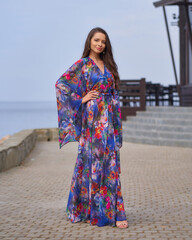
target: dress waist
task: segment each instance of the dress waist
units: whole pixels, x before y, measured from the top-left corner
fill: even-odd
[[[110,95],[112,95],[112,91],[108,92],[99,92],[99,94]]]
[[[103,92],[97,91],[99,95],[98,94],[98,98],[99,96],[100,95],[105,95],[103,96],[107,95],[111,96],[110,95],[112,96],[113,95],[113,90],[111,90],[107,92]],[[83,97],[84,96],[89,92],[87,91],[83,93]]]

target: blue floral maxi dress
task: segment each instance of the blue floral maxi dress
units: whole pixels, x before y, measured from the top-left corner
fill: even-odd
[[[115,82],[112,74],[104,65],[104,75],[99,68],[90,57],[80,59],[71,66],[57,81],[55,85],[56,89],[57,106],[58,114],[59,142],[59,148],[69,142],[78,141],[78,154],[72,178],[68,201],[66,211],[69,219],[73,222],[83,221],[90,219],[90,224],[100,226],[110,225],[114,227],[116,221],[126,220],[126,217],[121,189],[120,175],[121,171],[120,166],[120,149],[122,146],[122,129],[121,114],[119,96],[119,92],[115,88]],[[97,98],[82,104],[82,99],[90,90],[96,90],[100,93]]]

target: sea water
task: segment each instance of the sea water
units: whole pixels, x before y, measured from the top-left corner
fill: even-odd
[[[55,100],[55,102],[51,101],[46,101],[48,102],[0,102],[0,139],[5,136],[7,135],[11,135],[15,133],[25,129],[42,128],[53,128],[58,127],[58,122],[57,105]]]

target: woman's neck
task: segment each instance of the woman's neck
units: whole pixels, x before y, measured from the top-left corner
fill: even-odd
[[[96,61],[101,61],[100,55],[92,52],[90,52],[89,57]]]

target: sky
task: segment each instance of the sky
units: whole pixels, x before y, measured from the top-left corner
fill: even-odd
[[[139,79],[144,77],[147,82],[160,83],[164,85],[175,84],[175,81],[162,7],[155,8],[153,2],[158,1],[144,0],[100,0],[94,1],[80,0],[16,0],[0,0],[0,101],[56,101],[55,84],[58,78],[75,62],[80,59],[83,51],[85,41],[90,30],[95,27],[101,27],[108,33],[112,46],[115,62],[117,62],[120,79]],[[179,27],[170,25],[174,21],[171,14],[175,13],[178,15],[178,8],[175,6],[168,6],[166,8],[176,64],[178,78],[179,76]]]

